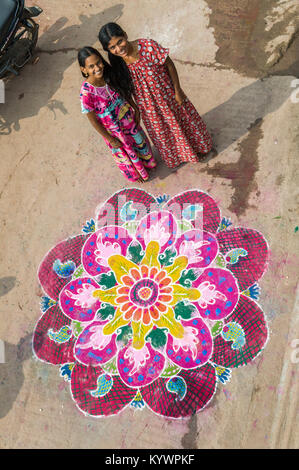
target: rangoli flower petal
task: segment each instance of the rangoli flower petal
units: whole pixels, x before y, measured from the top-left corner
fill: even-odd
[[[118,282],[122,284],[122,277],[130,274],[131,269],[136,268],[138,268],[138,265],[137,265],[131,261],[130,261],[123,256],[121,255],[114,255],[109,258],[108,262],[110,267],[113,271]]]
[[[132,239],[126,229],[116,226],[107,226],[107,227],[100,229],[92,234],[85,243],[82,252],[82,264],[86,272],[92,276],[97,276],[103,273],[110,271],[108,260],[112,255],[117,255],[117,254],[125,256],[127,252],[128,247],[132,241]]]
[[[33,350],[38,358],[46,362],[57,365],[75,361],[73,352],[75,340],[76,338],[72,335],[71,320],[63,314],[58,305],[54,305],[44,313],[36,325],[33,337]]]
[[[160,250],[160,246],[158,242],[153,240],[154,241],[150,241],[146,247],[145,252],[145,254],[142,260],[142,265],[149,267],[155,267],[159,269],[161,268],[159,260],[158,262],[158,257]]]
[[[51,298],[55,300],[58,298],[60,291],[70,280],[74,270],[68,272],[68,269],[63,269],[65,264],[69,265],[73,262],[75,267],[79,267],[81,263],[81,251],[86,239],[86,235],[79,235],[72,238],[70,238],[59,243],[49,251],[41,263],[38,272],[38,278],[46,294]],[[55,268],[58,265],[60,269]]]
[[[158,319],[160,320],[155,321],[155,325],[156,325],[161,328],[168,328],[170,334],[176,338],[182,338],[184,334],[184,329],[180,322],[175,319],[174,311],[170,306],[169,309]]]
[[[144,190],[133,188],[127,188],[117,192],[102,205],[96,215],[96,224],[98,228],[108,225],[118,225],[120,226],[131,221],[135,221],[139,220],[152,210],[157,210],[157,203],[155,198]]]
[[[244,250],[244,255],[237,258],[236,262],[227,265],[238,280],[239,285],[241,292],[259,280],[264,273],[267,267],[269,254],[268,244],[262,234],[254,230],[243,228],[237,228],[217,233],[217,238],[220,248],[221,253],[226,256],[234,249],[240,248]]]
[[[243,295],[241,295],[237,306],[233,313],[225,320],[225,325],[223,328],[222,333],[217,336],[214,341],[214,352],[211,361],[215,364],[230,368],[238,367],[251,362],[260,352],[264,347],[268,338],[268,330],[263,312],[259,306],[254,301]]]
[[[186,300],[194,301],[198,300],[201,296],[201,294],[199,290],[195,288],[186,288],[180,285],[173,285],[173,300],[171,304],[172,305],[174,305],[181,301]]]
[[[77,360],[82,364],[96,366],[104,364],[112,359],[116,354],[118,350],[116,343],[116,335],[112,335],[108,336],[103,333],[104,324],[101,322],[96,321],[89,324],[78,337],[75,346],[75,355]]]
[[[136,238],[140,243],[144,249],[151,241],[155,241],[159,243],[162,252],[168,247],[174,243],[177,233],[177,223],[175,219],[170,212],[162,210],[164,211],[156,211],[152,212],[141,219],[138,226],[136,230]]]
[[[208,363],[197,369],[187,370],[183,370],[174,378],[167,379],[160,377],[155,381],[142,389],[142,396],[147,405],[156,413],[163,416],[174,418],[189,417],[201,410],[207,405],[212,398],[216,390],[216,377],[214,367]],[[169,386],[175,380],[181,379],[185,386],[184,395],[180,397],[178,390],[168,391],[174,388]]]
[[[60,306],[62,310],[67,316],[73,320],[81,322],[89,322],[93,320],[97,311],[101,305],[101,301],[93,296],[94,291],[99,288],[99,285],[92,279],[88,277],[83,277],[74,279],[67,284],[62,290],[59,297]]]
[[[192,224],[195,228],[207,231],[213,233],[217,231],[220,221],[220,211],[215,201],[206,193],[196,190],[189,190],[173,197],[164,205],[164,209],[168,210],[174,214],[179,221],[184,218],[191,221]]]
[[[214,235],[204,231],[196,229],[192,230],[189,230],[183,233],[177,240],[175,246],[179,255],[185,255],[188,259],[188,268],[204,268],[208,266],[213,262],[217,255],[218,251],[218,245],[217,240]]]
[[[199,299],[193,302],[197,308],[202,317],[212,320],[219,320],[228,316],[234,309],[237,304],[239,297],[239,293],[237,281],[229,270],[218,268],[207,268],[193,283],[193,287],[197,288],[201,294]]]
[[[146,343],[141,349],[135,350],[130,342],[127,346],[120,351],[118,355],[118,368],[119,374],[125,384],[129,385],[131,387],[143,387],[154,381],[161,373],[165,365],[165,356],[160,352],[153,349],[150,343]]]
[[[128,324],[130,319],[126,319],[122,312],[118,307],[117,309],[114,316],[112,320],[104,326],[103,331],[104,335],[112,335],[119,328]]]
[[[184,328],[184,334],[183,338],[176,338],[169,335],[166,347],[166,354],[172,362],[185,369],[190,369],[197,368],[205,364],[209,360],[212,353],[213,343],[211,334],[209,329],[201,318],[196,317],[191,320],[186,321],[182,320],[182,324]]]
[[[95,416],[108,416],[117,414],[130,404],[136,394],[136,389],[131,388],[126,385],[119,376],[111,376],[105,373],[101,367],[96,367],[82,365],[77,363],[72,371],[71,380],[71,390],[73,398],[79,409],[88,415]]]

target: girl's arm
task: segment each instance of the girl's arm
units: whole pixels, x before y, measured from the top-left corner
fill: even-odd
[[[169,56],[168,56],[165,62],[165,64],[168,70],[171,79],[174,86],[175,94],[175,98],[179,105],[181,105],[186,98],[186,96],[181,88],[177,71],[175,66],[173,62],[170,58]]]
[[[100,133],[102,137],[109,141],[113,148],[119,148],[122,146],[122,142],[118,139],[115,137],[111,136],[105,128],[105,127],[101,125],[96,116],[95,112],[91,112],[87,113],[87,116],[90,122],[95,129]]]
[[[135,119],[136,125],[139,125],[140,123],[140,113],[139,109],[132,96],[128,98],[127,99],[128,103],[131,105],[134,110],[135,114]]]

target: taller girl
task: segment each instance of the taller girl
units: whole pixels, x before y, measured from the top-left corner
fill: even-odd
[[[140,39],[133,41],[129,41],[127,35],[117,23],[108,23],[102,27],[99,33],[99,39],[104,50],[108,52],[110,62],[123,88],[127,89],[129,94],[133,94],[140,110],[142,119],[153,142],[167,166],[176,167],[184,162],[197,162],[202,155],[208,153],[212,147],[212,140],[204,122],[181,88],[175,65],[168,55],[169,50],[164,48],[152,39]]]

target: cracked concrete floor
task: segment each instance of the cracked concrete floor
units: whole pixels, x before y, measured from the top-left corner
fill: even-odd
[[[0,365],[0,448],[116,448],[294,448],[298,446],[298,355],[294,347],[298,334],[298,304],[296,300],[298,238],[297,199],[298,176],[296,162],[298,151],[298,7],[296,1],[226,1],[208,0],[172,1],[170,10],[168,1],[106,0],[73,1],[59,0],[38,0],[44,12],[38,19],[40,30],[36,60],[24,68],[20,76],[9,79],[6,84],[6,103],[0,105],[1,173],[0,205],[1,211],[1,315],[0,338],[5,342],[5,363]],[[172,172],[161,163],[155,177],[143,187],[154,195],[171,194],[190,188],[199,188],[207,192],[219,203],[223,216],[230,217],[235,226],[243,226],[262,231],[272,248],[269,269],[260,283],[262,291],[260,301],[269,322],[270,338],[265,350],[250,366],[236,370],[228,384],[220,387],[208,408],[190,419],[172,421],[160,418],[147,410],[140,412],[127,409],[120,415],[103,420],[88,419],[75,408],[66,383],[59,377],[58,368],[33,360],[31,346],[32,333],[39,316],[40,289],[36,277],[37,267],[47,251],[59,241],[80,232],[82,223],[93,216],[96,206],[114,192],[129,185],[107,159],[106,148],[80,112],[78,95],[81,79],[76,62],[76,51],[84,45],[98,46],[96,38],[100,26],[109,21],[118,21],[132,38],[151,37],[169,48],[178,70],[183,88],[207,123],[218,150],[218,155],[198,165],[185,165]]]

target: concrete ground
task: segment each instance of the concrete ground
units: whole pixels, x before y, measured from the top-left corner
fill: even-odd
[[[0,195],[1,221],[1,314],[0,336],[5,346],[5,363],[0,364],[0,448],[104,448],[108,449],[157,448],[298,448],[298,367],[299,358],[298,303],[296,299],[298,236],[298,175],[297,171],[299,90],[298,69],[298,3],[294,0],[227,0],[152,1],[78,0],[37,0],[45,12],[38,18],[40,34],[34,63],[27,64],[20,76],[10,78],[6,84],[6,103],[0,104],[1,180]],[[189,419],[172,421],[156,416],[148,410],[141,412],[128,408],[118,416],[99,420],[81,415],[71,398],[68,385],[59,375],[57,368],[33,359],[31,345],[33,329],[40,315],[39,306],[41,293],[36,274],[38,266],[47,251],[59,241],[80,232],[84,222],[94,216],[96,206],[120,188],[130,186],[112,164],[104,144],[81,113],[78,96],[81,78],[76,61],[77,49],[85,45],[99,46],[96,36],[100,26],[109,21],[118,21],[131,38],[150,37],[170,48],[170,54],[177,67],[183,88],[206,122],[213,135],[218,154],[197,165],[187,164],[171,171],[161,163],[154,177],[142,187],[155,195],[166,193],[172,195],[189,188],[198,188],[209,193],[219,203],[223,216],[230,217],[235,226],[243,226],[262,231],[272,249],[269,269],[260,282],[262,293],[259,302],[266,314],[270,330],[270,338],[264,351],[252,364],[234,371],[231,382],[221,387],[207,409]]]

